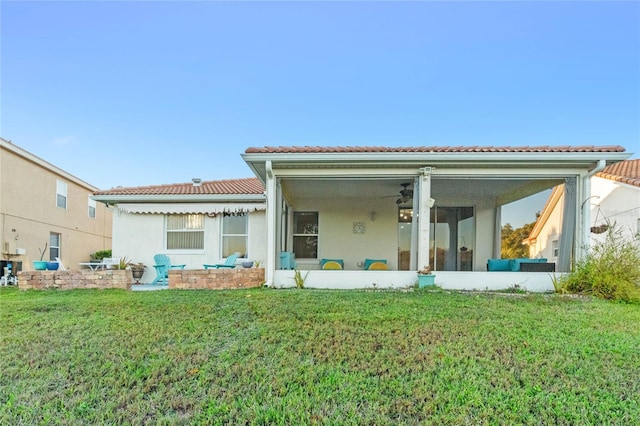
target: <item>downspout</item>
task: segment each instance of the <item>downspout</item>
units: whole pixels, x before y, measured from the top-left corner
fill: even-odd
[[[266,189],[266,209],[267,245],[265,272],[265,284],[272,287],[274,283],[274,277],[276,265],[276,237],[275,233],[276,225],[276,211],[277,207],[276,186],[276,180],[274,176],[271,161],[265,161],[266,179],[265,185]]]
[[[576,242],[577,246],[576,251],[576,261],[583,259],[586,253],[587,246],[590,246],[590,236],[589,232],[590,226],[590,209],[588,205],[585,211],[585,206],[587,202],[591,197],[591,178],[596,174],[602,171],[606,166],[606,160],[600,159],[594,168],[586,173],[581,174],[582,194],[582,198],[579,200],[580,206],[579,214],[581,215],[581,219],[579,222],[579,228],[577,233],[578,237]]]

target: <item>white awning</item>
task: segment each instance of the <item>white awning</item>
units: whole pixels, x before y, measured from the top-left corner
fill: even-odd
[[[137,203],[126,203],[124,204],[118,204],[117,209],[123,212],[139,214],[206,214],[212,216],[222,213],[247,213],[266,210],[266,203],[217,203],[205,204],[201,203],[169,204]]]

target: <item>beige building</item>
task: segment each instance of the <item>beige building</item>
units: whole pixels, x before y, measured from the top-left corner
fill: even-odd
[[[97,188],[0,137],[0,258],[5,266],[7,261],[21,262],[22,270],[33,270],[33,260],[39,260],[46,245],[42,260],[54,260],[57,256],[67,268],[79,268],[78,263],[88,261],[92,252],[111,248],[112,222],[112,212],[103,204],[89,198]]]

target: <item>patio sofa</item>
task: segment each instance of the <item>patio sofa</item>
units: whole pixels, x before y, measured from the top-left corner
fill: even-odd
[[[514,259],[488,259],[487,264],[487,271],[493,271],[491,272],[501,271],[505,272],[509,271],[514,272],[555,272],[555,263],[549,263],[546,258],[536,258],[532,259],[526,258],[516,258]]]

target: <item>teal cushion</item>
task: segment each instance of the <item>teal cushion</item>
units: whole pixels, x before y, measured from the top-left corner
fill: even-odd
[[[324,267],[325,263],[330,262],[335,262],[339,264],[344,270],[344,261],[341,259],[328,259],[322,258],[320,264],[321,269]]]
[[[510,271],[510,259],[488,259],[487,264],[487,270],[490,271]]]
[[[368,270],[372,263],[380,262],[386,264],[387,264],[387,260],[385,259],[365,259],[364,268],[364,270]]]

